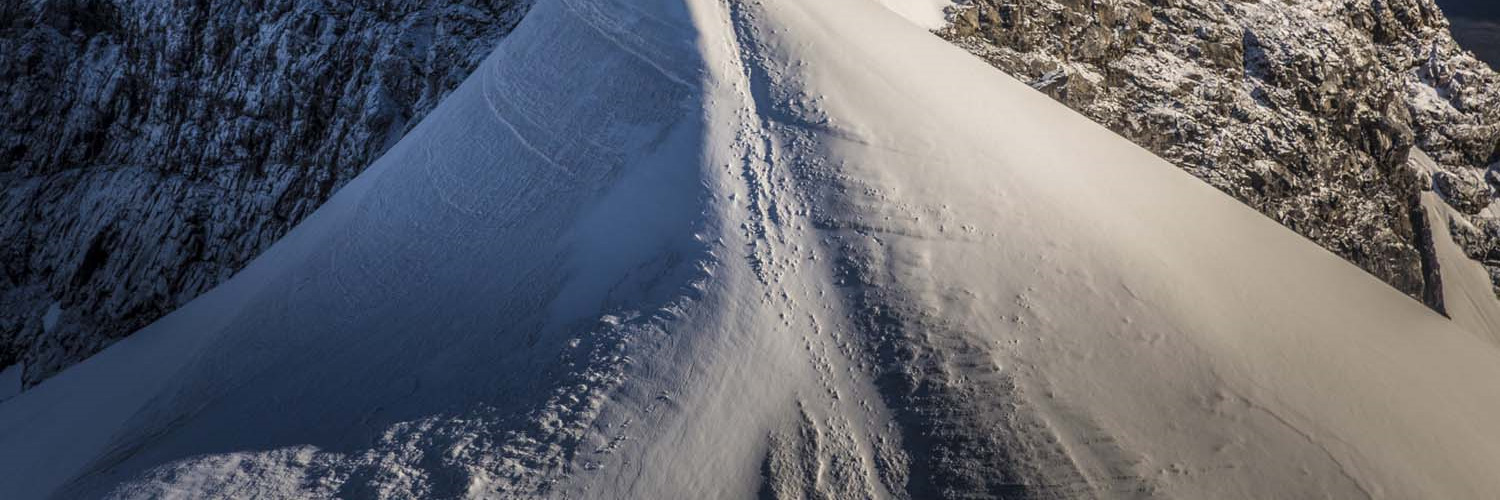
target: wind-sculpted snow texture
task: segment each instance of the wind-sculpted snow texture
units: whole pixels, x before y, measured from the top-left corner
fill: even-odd
[[[870,1],[554,0],[541,2],[470,78],[389,152],[236,277],[104,352],[0,405],[0,481],[9,497],[375,498],[933,498],[1474,498],[1499,489],[1500,350],[1241,204]]]
[[[1431,189],[1466,215],[1470,258],[1484,262],[1500,280],[1500,220],[1483,210],[1493,202],[1497,178],[1490,171],[1500,154],[1500,76],[1455,43],[1442,12],[1429,0],[1336,0],[1223,2],[1215,0],[972,0],[956,11],[943,36],[1212,184],[1438,310],[1444,311],[1439,272],[1422,266],[1433,254],[1418,195]],[[1407,169],[1407,154],[1415,145],[1433,156],[1440,168],[1424,174]]]
[[[528,2],[522,0],[384,1],[267,0],[255,1],[14,0],[0,6],[0,188],[0,369],[20,362],[29,386],[158,318],[232,275],[363,169],[463,80],[520,18]]]

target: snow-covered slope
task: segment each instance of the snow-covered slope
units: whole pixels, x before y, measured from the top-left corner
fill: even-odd
[[[72,497],[572,497],[693,498],[812,495],[854,498],[963,496],[1247,498],[1477,498],[1499,489],[1500,350],[1338,258],[868,0],[544,0],[473,76],[384,157],[235,278],[161,321],[0,406],[0,478],[8,498]]]

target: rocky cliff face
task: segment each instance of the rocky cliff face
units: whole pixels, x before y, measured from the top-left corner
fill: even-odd
[[[1462,234],[1468,252],[1500,277],[1500,224],[1488,210],[1498,178],[1491,169],[1500,143],[1500,77],[1454,43],[1442,13],[1430,0],[1338,0],[1221,2],[1216,0],[974,0],[953,12],[953,25],[940,34],[1062,102],[1144,146],[1440,311],[1443,307],[1437,271],[1430,266],[1428,234],[1418,208],[1418,193],[1433,188],[1483,229]],[[1440,163],[1436,172],[1418,172],[1405,161],[1414,146],[1426,151]]]
[[[361,0],[357,1],[287,0],[216,2],[196,0],[0,0],[0,137],[0,327],[0,367],[23,362],[25,384],[31,385],[156,319],[230,276],[348,181],[455,87],[524,14],[528,0]]]

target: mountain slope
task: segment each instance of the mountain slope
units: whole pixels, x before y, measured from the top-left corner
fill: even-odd
[[[390,1],[259,0],[252,2],[97,0],[19,0],[0,3],[0,112],[0,273],[0,366],[22,369],[28,387],[168,313],[233,275],[373,161],[465,78],[523,15],[529,3],[506,0]]]
[[[847,498],[944,496],[1253,498],[1310,497],[1470,498],[1499,488],[1500,440],[1491,419],[1500,405],[1500,351],[1315,245],[870,1],[554,0],[541,3],[474,74],[391,151],[236,277],[155,324],[0,406],[0,480],[16,498],[94,496],[292,497],[525,496],[672,498],[822,495]]]
[[[1419,203],[1422,191],[1436,191],[1475,231],[1467,236],[1466,252],[1476,261],[1500,264],[1490,249],[1499,248],[1495,220],[1480,213],[1495,197],[1487,170],[1500,156],[1500,76],[1455,43],[1441,11],[1429,0],[1352,1],[1334,0],[1224,2],[1212,0],[1151,1],[975,0],[954,11],[954,23],[940,34],[1001,69],[1101,123],[1444,313],[1441,276],[1425,266],[1434,253]],[[1438,167],[1421,173],[1409,169],[1407,157],[1416,146],[1435,158]]]

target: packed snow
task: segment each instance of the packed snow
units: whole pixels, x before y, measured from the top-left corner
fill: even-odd
[[[543,0],[471,78],[366,172],[235,278],[126,340],[0,406],[0,478],[8,498],[340,498],[389,497],[743,498],[748,497],[922,498],[968,496],[1234,498],[1480,498],[1500,489],[1500,349],[1300,237],[952,46],[873,0]]]

